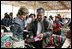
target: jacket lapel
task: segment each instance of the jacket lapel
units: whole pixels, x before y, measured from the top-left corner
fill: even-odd
[[[35,25],[34,29],[35,27],[35,32],[37,35],[37,26],[38,20],[36,18],[35,20],[34,27]]]
[[[41,22],[42,28],[41,33],[45,32],[44,31],[44,26],[43,21]]]

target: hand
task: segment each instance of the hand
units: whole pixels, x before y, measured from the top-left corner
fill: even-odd
[[[43,34],[39,34],[41,35],[36,36],[40,38],[41,41],[43,38]]]
[[[30,38],[33,38],[33,36],[30,36]]]

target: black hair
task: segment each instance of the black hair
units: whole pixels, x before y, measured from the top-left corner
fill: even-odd
[[[60,14],[56,14],[60,17],[62,16]]]
[[[64,18],[67,19],[69,18]]]
[[[11,11],[9,15],[13,15],[13,13]]]
[[[63,17],[62,19],[64,19]]]
[[[27,20],[29,16],[26,16],[26,20]]]
[[[47,16],[44,16],[44,18],[47,18]]]
[[[53,17],[51,16],[48,17],[51,18],[53,21]]]
[[[8,15],[7,11],[4,15]]]
[[[10,17],[6,12],[4,18],[9,18],[10,20]]]
[[[36,17],[35,14],[34,15],[33,13],[34,17]]]
[[[31,14],[30,13],[29,17],[33,17],[31,16],[34,15],[35,18],[35,14]]]

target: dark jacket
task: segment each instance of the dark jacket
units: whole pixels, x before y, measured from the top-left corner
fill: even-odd
[[[42,47],[43,47],[47,46],[49,41],[50,41],[50,36],[52,35],[53,31],[52,24],[46,20],[45,19],[41,22],[42,26],[42,30],[41,33],[43,34]],[[37,26],[38,20],[36,19],[31,23],[29,31],[30,29],[31,32],[31,36],[32,34],[35,38],[37,31]]]
[[[12,20],[10,19],[7,21],[4,19],[1,20],[1,25],[3,25],[7,27],[10,27],[8,26],[12,25]]]
[[[13,27],[12,25],[11,30],[13,33],[14,37],[16,37],[18,39],[22,39],[23,41],[23,32],[24,28],[23,21],[21,20],[17,17],[16,17],[13,22]]]

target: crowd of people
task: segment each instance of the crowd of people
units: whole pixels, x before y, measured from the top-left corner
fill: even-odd
[[[29,15],[28,14],[28,9],[24,7],[21,7],[18,11],[17,15],[14,19],[13,17],[13,13],[12,12],[9,14],[5,13],[5,15],[3,19],[1,21],[1,25],[8,27],[10,26],[11,32],[13,32],[13,36],[17,39],[24,40],[25,39],[24,36],[24,30],[30,31],[30,35],[32,39],[33,38],[37,36],[39,36],[37,37],[41,39],[39,40],[42,40],[37,42],[33,45],[38,48],[42,48],[46,47],[49,43],[50,39],[50,37],[52,34],[61,35],[61,27],[65,25],[69,25],[71,23],[71,19],[69,18],[62,18],[60,14],[59,14],[55,16],[55,20],[52,19],[54,18],[51,14],[48,19],[47,16],[44,16],[45,10],[42,8],[38,8],[37,11],[37,15],[32,13]],[[70,33],[68,36],[71,35]]]

